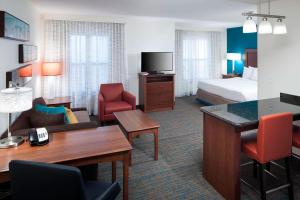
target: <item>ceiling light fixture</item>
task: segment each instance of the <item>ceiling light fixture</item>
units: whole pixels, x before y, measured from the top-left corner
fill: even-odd
[[[274,24],[273,33],[273,34],[278,35],[283,34],[287,34],[287,30],[286,25],[287,24],[283,23],[282,19],[278,19],[276,23]]]
[[[260,23],[259,25],[258,32],[260,34],[271,34],[273,30],[271,29],[273,29],[271,24],[268,20],[268,18],[264,17]]]
[[[257,32],[256,24],[255,23],[253,19],[253,17],[255,17],[259,19],[262,18],[262,20],[259,24],[258,29],[258,33],[261,34],[270,34],[272,33],[276,35],[285,34],[287,33],[287,29],[286,24],[282,20],[287,18],[284,16],[276,15],[272,15],[270,14],[271,8],[270,0],[268,0],[268,14],[262,14],[260,13],[261,9],[261,0],[258,1],[259,13],[257,14],[250,12],[242,13],[243,16],[247,17],[246,21],[244,22],[243,29],[243,33],[253,33]],[[273,29],[272,25],[268,19],[277,19],[277,21],[274,25],[274,29]]]
[[[256,24],[251,16],[248,16],[246,21],[244,22],[243,29],[243,33],[253,33],[257,32],[257,29]]]

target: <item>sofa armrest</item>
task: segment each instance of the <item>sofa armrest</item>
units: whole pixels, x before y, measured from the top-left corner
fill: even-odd
[[[101,92],[99,92],[98,99],[98,111],[99,121],[102,122],[104,121],[104,117],[105,103],[103,95],[102,96]]]
[[[87,111],[87,108],[83,107],[81,108],[71,108],[72,113],[73,112],[80,111]]]
[[[123,94],[122,99],[123,97],[123,100],[130,104],[132,107],[134,111],[136,108],[136,97],[132,94],[126,91],[124,91]]]
[[[66,124],[53,126],[49,126],[45,127],[47,129],[48,133],[62,132],[67,131],[79,130],[83,129],[96,128],[98,127],[98,123],[94,121],[90,122],[86,122],[74,124]],[[33,128],[29,129],[24,129],[13,131],[12,134],[14,136],[28,136],[29,131],[33,129]]]

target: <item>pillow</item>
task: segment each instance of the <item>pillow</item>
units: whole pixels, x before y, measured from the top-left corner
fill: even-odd
[[[66,122],[69,123],[70,123],[66,113],[65,107],[64,106],[52,107],[47,107],[46,105],[36,104],[34,108],[35,108],[36,111],[50,115],[64,114]]]
[[[30,122],[32,127],[35,128],[51,126],[62,125],[66,124],[65,123],[65,118],[64,114],[48,114],[36,111],[34,111],[30,117]]]
[[[244,67],[244,69],[242,77],[247,79],[251,79],[252,75],[252,71],[253,73],[252,68],[253,67]]]
[[[257,76],[258,72],[257,68],[249,67],[252,68],[252,74],[250,78],[252,80],[257,81],[257,78],[258,74]]]
[[[69,120],[70,125],[71,124],[78,123],[78,120],[74,113],[73,113],[71,109],[65,108],[66,113]]]

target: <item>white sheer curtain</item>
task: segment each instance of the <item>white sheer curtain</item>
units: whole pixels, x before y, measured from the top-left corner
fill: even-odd
[[[127,87],[128,75],[128,70],[125,57],[124,24],[110,23],[88,22],[62,21],[60,20],[47,20],[45,23],[45,51],[44,62],[63,62],[63,74],[51,80],[45,76],[44,81],[44,97],[50,96],[49,92],[51,91],[50,87],[55,87],[55,96],[72,96],[72,107],[86,107],[91,114],[97,114],[98,108],[98,94],[100,83],[121,82]]]
[[[184,96],[195,95],[197,91],[197,85],[199,80],[204,79],[209,79],[220,78],[222,73],[222,54],[221,33],[217,32],[198,32],[186,31],[176,30],[175,59],[176,81],[176,96]]]

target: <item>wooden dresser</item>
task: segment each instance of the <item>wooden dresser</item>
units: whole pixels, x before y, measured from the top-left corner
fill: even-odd
[[[139,76],[139,103],[144,111],[145,112],[157,111],[170,110],[174,109],[174,103],[175,98],[174,91],[174,84],[175,74],[151,74],[145,75],[144,73],[140,73]]]

